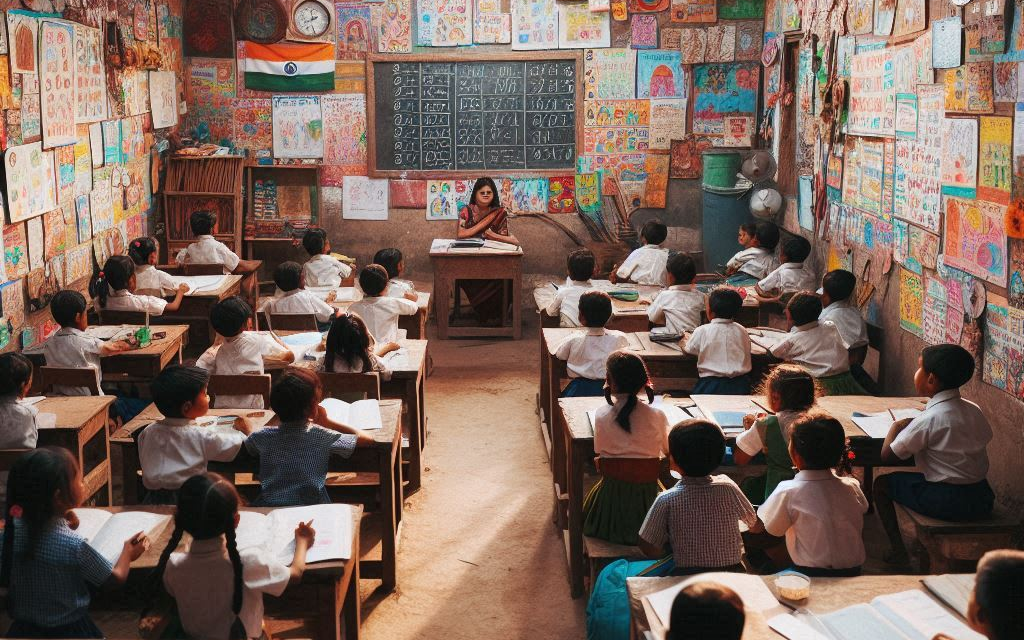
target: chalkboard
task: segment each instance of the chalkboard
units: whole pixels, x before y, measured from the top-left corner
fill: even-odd
[[[414,175],[444,177],[463,174],[476,176],[488,172],[499,172],[503,175],[562,173],[575,170],[579,134],[576,109],[581,102],[579,53],[557,54],[546,51],[544,60],[513,53],[508,59],[447,59],[437,56],[375,56],[368,61],[370,96],[367,107],[371,174],[378,176]]]

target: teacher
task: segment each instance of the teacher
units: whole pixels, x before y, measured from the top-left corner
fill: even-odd
[[[481,238],[520,246],[520,242],[509,233],[507,213],[500,203],[496,186],[492,178],[484,177],[476,180],[469,202],[459,212],[459,222],[457,233],[458,239]],[[498,326],[502,324],[511,297],[511,280],[460,280],[455,284],[465,292],[479,323],[486,326]]]

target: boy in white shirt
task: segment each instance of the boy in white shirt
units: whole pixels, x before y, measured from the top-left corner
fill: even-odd
[[[877,395],[877,385],[862,367],[868,348],[867,326],[860,312],[851,299],[856,286],[856,277],[852,272],[840,269],[831,271],[823,277],[822,288],[818,290],[823,308],[818,321],[830,321],[835,325],[848,348],[851,373],[860,385],[873,395]]]
[[[686,353],[697,356],[698,381],[690,394],[749,395],[751,390],[750,374],[751,368],[751,343],[745,328],[734,321],[742,306],[742,299],[736,290],[728,287],[718,287],[709,294],[706,307],[709,323],[697,327],[685,342],[683,348]]]
[[[190,227],[197,240],[178,253],[175,260],[180,266],[187,263],[196,264],[223,264],[225,274],[230,274],[241,264],[249,261],[241,261],[239,257],[224,244],[216,239],[214,235],[217,231],[218,222],[216,213],[206,210],[193,212],[190,217]]]
[[[824,395],[867,395],[850,374],[848,350],[836,326],[829,321],[819,322],[817,318],[822,311],[821,302],[817,295],[806,290],[793,295],[786,307],[785,313],[790,332],[769,351],[776,358],[802,366],[818,381]]]
[[[640,235],[643,239],[644,245],[630,253],[620,266],[612,269],[609,277],[612,283],[631,281],[637,284],[665,286],[666,282],[665,266],[668,258],[668,249],[659,246],[667,239],[667,226],[658,219],[652,219],[643,225]]]
[[[328,292],[326,301],[313,293],[304,289],[304,282],[303,269],[297,262],[289,261],[280,264],[274,271],[274,282],[282,292],[283,296],[272,298],[268,303],[265,311],[269,314],[281,315],[296,314],[313,314],[321,331],[328,329],[331,321],[339,312],[328,303],[334,300],[334,292]]]
[[[331,247],[326,230],[318,228],[312,228],[307,230],[303,237],[302,244],[311,257],[303,266],[303,274],[305,281],[305,286],[314,287],[340,287],[342,281],[350,276],[352,272],[351,267],[330,255]]]
[[[868,508],[868,502],[855,478],[837,476],[833,469],[841,463],[846,450],[846,434],[840,422],[825,413],[813,413],[800,418],[792,427],[789,448],[791,458],[798,471],[794,479],[781,482],[758,510],[758,522],[751,532],[758,533],[762,530],[774,536],[785,536],[787,549],[797,571],[816,577],[846,577],[859,575],[866,556],[862,535],[863,517]]]
[[[359,284],[364,294],[364,298],[351,305],[348,311],[361,317],[376,342],[383,343],[397,342],[405,334],[399,335],[398,318],[402,315],[415,315],[418,311],[418,305],[409,299],[386,296],[382,295],[387,287],[389,279],[385,268],[377,264],[370,264],[363,268],[359,275]]]
[[[132,259],[136,266],[135,270],[137,289],[140,293],[160,297],[167,295],[178,288],[178,282],[169,274],[156,268],[159,250],[156,240],[151,237],[140,237],[132,241],[128,249],[128,254]]]
[[[579,322],[587,330],[583,333],[575,332],[566,338],[556,347],[555,356],[566,361],[570,382],[562,393],[560,397],[580,397],[603,396],[606,373],[606,360],[611,353],[627,346],[628,342],[624,333],[604,328],[612,314],[612,302],[607,293],[600,291],[587,291],[579,299]]]
[[[373,258],[373,263],[381,265],[388,272],[389,280],[384,295],[390,297],[404,298],[414,302],[418,301],[418,296],[413,283],[407,280],[400,279],[406,269],[402,252],[396,248],[385,248],[376,252]]]
[[[248,434],[252,432],[252,425],[243,417],[236,418],[233,429],[197,425],[196,419],[206,415],[209,409],[207,390],[209,375],[205,370],[194,366],[171,365],[158,374],[151,384],[151,394],[158,409],[164,418],[144,428],[138,437],[139,457],[142,469],[142,479],[147,492],[144,502],[148,504],[174,504],[177,491],[186,480],[195,475],[207,472],[208,461],[228,462],[234,460]]]
[[[676,252],[670,255],[666,264],[668,288],[658,293],[648,310],[648,317],[651,322],[659,325],[664,324],[669,331],[680,334],[692,331],[701,324],[701,314],[706,308],[706,295],[695,288],[694,282],[696,275],[696,266],[694,260],[688,254]]]
[[[61,328],[43,344],[43,353],[48,366],[71,368],[92,368],[96,371],[97,385],[102,396],[101,357],[128,349],[128,344],[123,341],[114,342],[102,340],[85,332],[88,326],[87,301],[83,295],[75,290],[66,289],[57,293],[50,302],[51,315]],[[75,396],[86,396],[92,394],[87,387],[74,387],[63,385],[55,385],[52,392],[56,395]]]
[[[591,278],[594,272],[596,263],[594,254],[588,249],[581,248],[573,251],[567,256],[567,266],[568,278],[566,283],[557,290],[554,297],[545,309],[547,315],[560,317],[560,327],[579,327],[579,298],[587,291],[593,288]]]
[[[269,360],[284,364],[294,363],[295,354],[274,334],[265,334],[249,330],[252,323],[252,309],[242,298],[235,296],[219,302],[211,309],[210,322],[214,329],[223,339],[203,353],[195,364],[213,374],[225,375],[244,374],[264,374],[264,363]],[[265,409],[262,395],[219,395],[215,398],[216,408],[248,408]]]
[[[775,260],[774,253],[779,241],[779,230],[773,222],[762,221],[755,223],[746,223],[739,226],[738,242],[745,248],[738,252],[728,261],[725,272],[728,277],[728,283],[733,286],[743,286],[754,284],[765,277],[778,266]]]
[[[166,312],[173,312],[179,309],[183,298],[189,287],[183,283],[177,287],[173,301],[169,302],[161,298],[148,295],[136,295],[135,262],[126,255],[117,255],[108,259],[98,277],[90,286],[91,294],[95,296],[94,307],[102,315],[102,310],[146,312],[154,316],[159,316]]]
[[[920,472],[900,472],[887,474],[876,479],[873,489],[877,511],[892,544],[892,550],[884,559],[893,564],[907,564],[908,556],[900,534],[893,503],[899,503],[925,516],[948,521],[971,521],[985,518],[991,514],[995,496],[986,478],[989,466],[986,448],[993,436],[991,426],[979,406],[961,397],[959,388],[970,380],[975,370],[974,357],[960,345],[944,344],[924,347],[914,381],[917,394],[930,397],[924,411],[914,419],[897,421],[892,426],[882,446],[881,463],[895,463],[913,457]]]
[[[759,298],[764,301],[777,301],[784,295],[800,291],[814,291],[816,281],[813,274],[806,270],[804,263],[811,253],[811,244],[801,236],[791,235],[782,242],[779,259],[782,264],[755,285],[755,290]]]

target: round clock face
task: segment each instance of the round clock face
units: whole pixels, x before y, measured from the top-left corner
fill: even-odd
[[[325,34],[330,26],[330,13],[324,5],[315,0],[307,0],[298,4],[293,14],[293,23],[296,30],[301,34],[308,37],[317,37]]]

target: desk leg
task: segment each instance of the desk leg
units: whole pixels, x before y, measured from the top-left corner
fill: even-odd
[[[381,511],[383,519],[382,546],[382,586],[385,592],[393,591],[397,584],[396,574],[398,525],[401,519],[402,499],[401,495],[402,487],[400,444],[398,451],[391,449],[381,451],[379,469],[381,480]]]
[[[572,598],[578,598],[583,594],[584,560],[583,537],[583,491],[584,483],[583,474],[584,464],[582,448],[574,446],[566,428],[564,437],[568,451],[568,460],[569,466],[567,470],[568,498],[568,543],[570,590]]]
[[[448,335],[449,321],[448,306],[450,302],[451,288],[451,283],[448,272],[441,263],[434,263],[434,307],[439,339],[447,339]]]
[[[537,410],[540,418],[548,434],[548,439],[550,443],[552,437],[551,416],[549,412],[550,392],[548,385],[549,369],[550,369],[548,347],[542,330],[540,338],[540,372],[539,389]]]
[[[359,546],[358,535],[354,550],[353,569],[352,576],[345,591],[342,612],[344,623],[344,634],[345,640],[359,640],[361,623],[361,605],[359,593],[360,574],[358,561],[359,553]]]
[[[522,338],[522,294],[521,271],[521,261],[517,260],[513,269],[512,290],[512,310],[513,338],[517,340]]]
[[[420,415],[416,379],[410,379],[406,381],[405,388],[402,395],[403,407],[406,411],[406,417],[405,423],[409,439],[409,484],[407,488],[410,493],[419,489],[421,485],[422,457],[422,436],[420,426]]]

